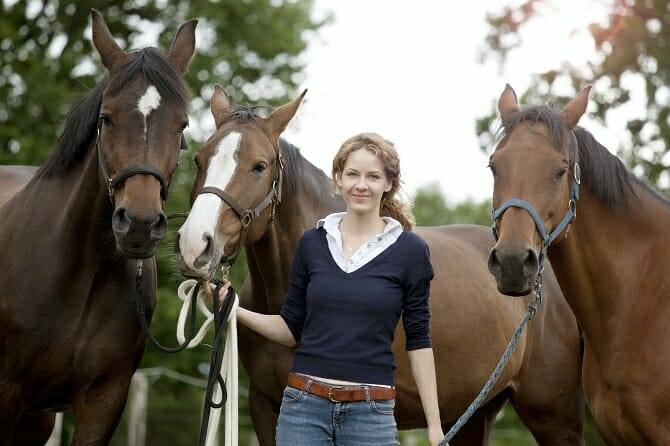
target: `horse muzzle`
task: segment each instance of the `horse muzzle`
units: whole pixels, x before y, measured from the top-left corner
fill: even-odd
[[[139,259],[152,257],[155,253],[157,248],[158,242],[162,240],[167,230],[167,219],[162,211],[156,213],[149,216],[142,216],[135,215],[128,209],[121,207],[115,210],[112,217],[112,229],[115,237],[117,248],[123,255],[129,258]]]
[[[500,249],[497,245],[490,252],[488,260],[488,267],[489,271],[495,278],[498,290],[501,293],[510,296],[523,296],[528,294],[531,290],[539,269],[539,262],[538,257],[533,249],[522,249],[506,250]]]

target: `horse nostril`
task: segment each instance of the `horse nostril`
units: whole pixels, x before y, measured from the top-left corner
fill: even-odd
[[[490,251],[488,262],[488,268],[490,273],[496,277],[499,277],[502,273],[501,263],[496,249],[495,248]]]
[[[209,263],[213,256],[214,244],[212,236],[208,233],[203,233],[203,239],[206,243],[206,246],[204,250],[198,257],[194,262],[194,267],[199,269],[205,266]]]
[[[112,218],[112,228],[115,233],[124,235],[128,233],[130,229],[131,222],[127,215],[125,208],[117,208],[114,212]]]
[[[151,236],[152,240],[161,240],[164,236],[167,231],[167,220],[163,212],[160,212],[151,224],[150,228]]]
[[[531,277],[538,273],[537,272],[539,267],[539,263],[538,258],[536,254],[533,249],[528,249],[523,260],[523,272],[525,277]]]

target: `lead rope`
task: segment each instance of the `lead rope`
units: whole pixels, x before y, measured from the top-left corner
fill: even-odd
[[[216,376],[216,380],[208,381],[199,440],[199,444],[214,445],[219,423],[221,411],[227,399],[229,408],[225,411],[224,432],[225,438],[224,445],[229,446],[238,445],[238,351],[236,313],[239,302],[238,298],[232,287],[229,288],[228,295],[222,308],[218,308],[219,304],[218,300],[219,286],[214,290],[214,312],[210,311],[206,304],[207,298],[196,280],[190,279],[181,283],[178,289],[178,296],[183,302],[179,315],[176,333],[177,338],[180,343],[185,342],[186,319],[196,294],[197,308],[205,319],[197,333],[188,344],[186,348],[193,348],[202,343],[210,326],[214,325],[215,338],[212,347],[213,351],[210,366],[210,376]],[[225,344],[222,359],[220,353],[220,349],[224,331],[223,326],[226,322],[225,333]],[[227,386],[231,391],[226,391]],[[218,319],[216,314],[221,315]]]
[[[171,348],[165,347],[152,336],[149,330],[142,284],[142,261],[137,261],[136,282],[137,315],[144,334],[157,349],[166,353],[176,353],[188,348],[192,348],[201,343],[210,325],[214,324],[214,338],[201,424],[198,440],[198,446],[215,446],[221,407],[225,405],[227,398],[226,381],[232,385],[230,410],[226,412],[226,446],[237,445],[238,380],[237,351],[237,331],[235,314],[238,303],[237,297],[232,287],[229,288],[224,304],[220,308],[219,299],[220,284],[214,289],[213,312],[209,312],[201,296],[202,292],[200,283],[181,284],[179,289],[185,293],[179,297],[184,301],[178,320],[177,336],[180,343],[177,347]],[[196,335],[196,308],[206,315],[206,320]],[[190,328],[188,336],[184,335],[187,318]],[[211,410],[214,409],[214,419],[210,419]],[[223,357],[221,350],[226,335]]]
[[[539,271],[534,282],[533,287],[534,299],[528,306],[526,314],[512,335],[507,347],[491,375],[475,399],[451,428],[439,444],[441,446],[446,446],[469,420],[476,411],[486,399],[493,388],[499,379],[501,374],[517,346],[521,335],[526,325],[535,315],[539,306],[542,301],[542,274],[544,270],[544,264],[543,264],[545,249],[543,249],[539,257]]]

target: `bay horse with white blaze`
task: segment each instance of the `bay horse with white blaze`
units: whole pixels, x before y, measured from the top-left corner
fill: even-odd
[[[3,192],[0,204],[0,414],[0,445],[43,445],[51,433],[55,411],[73,410],[75,423],[73,445],[107,445],[119,421],[125,405],[130,380],[141,359],[146,341],[135,313],[135,274],[137,262],[142,262],[145,269],[143,291],[153,309],[156,283],[154,253],[167,228],[162,206],[177,163],[188,111],[188,93],[183,77],[194,51],[196,20],[185,23],[178,31],[167,56],[152,47],[127,54],[117,46],[100,14],[91,11],[93,43],[109,75],[71,109],[52,156],[36,171],[20,166],[0,166],[0,182]]]
[[[333,183],[326,175],[303,158],[297,149],[279,137],[299,106],[303,96],[275,110],[268,118],[261,118],[248,108],[233,109],[224,91],[217,86],[211,104],[217,130],[195,156],[198,170],[191,196],[193,207],[187,220],[179,231],[176,250],[183,274],[205,280],[211,279],[222,258],[229,258],[244,246],[250,273],[241,293],[240,302],[243,307],[266,314],[279,314],[287,289],[292,261],[299,238],[319,218],[345,207],[341,197],[333,193]],[[524,314],[530,298],[514,302],[499,294],[486,270],[486,258],[493,243],[489,228],[462,225],[446,227],[417,228],[416,232],[429,243],[435,273],[431,293],[431,333],[435,355],[441,416],[446,430],[466,408],[485,382],[505,348],[507,341]],[[580,382],[580,344],[576,323],[552,275],[548,271],[546,299],[485,405],[454,439],[454,445],[486,445],[496,415],[506,400],[511,400],[523,421],[542,445],[573,445],[582,443],[582,422],[583,400]],[[268,340],[240,326],[239,337],[241,359],[250,377],[249,403],[252,420],[261,445],[274,445],[275,429],[282,393],[293,358],[293,350]],[[397,401],[395,413],[400,430],[426,426],[419,397],[410,369],[402,327],[399,323],[393,349],[398,366],[396,371]]]
[[[546,249],[566,299],[574,312],[584,335],[583,382],[585,394],[599,431],[607,443],[613,445],[670,445],[670,306],[667,302],[670,291],[670,203],[637,178],[586,130],[576,125],[587,109],[590,86],[584,89],[560,111],[544,105],[519,108],[515,93],[508,85],[499,99],[503,136],[492,156],[490,164],[494,177],[493,206],[498,207],[513,197],[522,207],[508,207],[497,223],[499,239],[490,254],[489,266],[501,293],[516,295],[526,292],[538,271],[538,256]],[[555,228],[564,215],[577,212],[576,218],[548,248],[540,235],[541,228]]]

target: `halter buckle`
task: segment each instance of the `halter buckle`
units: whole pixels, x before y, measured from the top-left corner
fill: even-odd
[[[575,203],[574,199],[570,199],[569,202],[568,206],[573,215],[571,221],[572,224],[576,219],[577,215],[576,201]]]
[[[579,186],[581,183],[581,169],[578,163],[576,163],[574,164],[573,173],[574,180]]]

